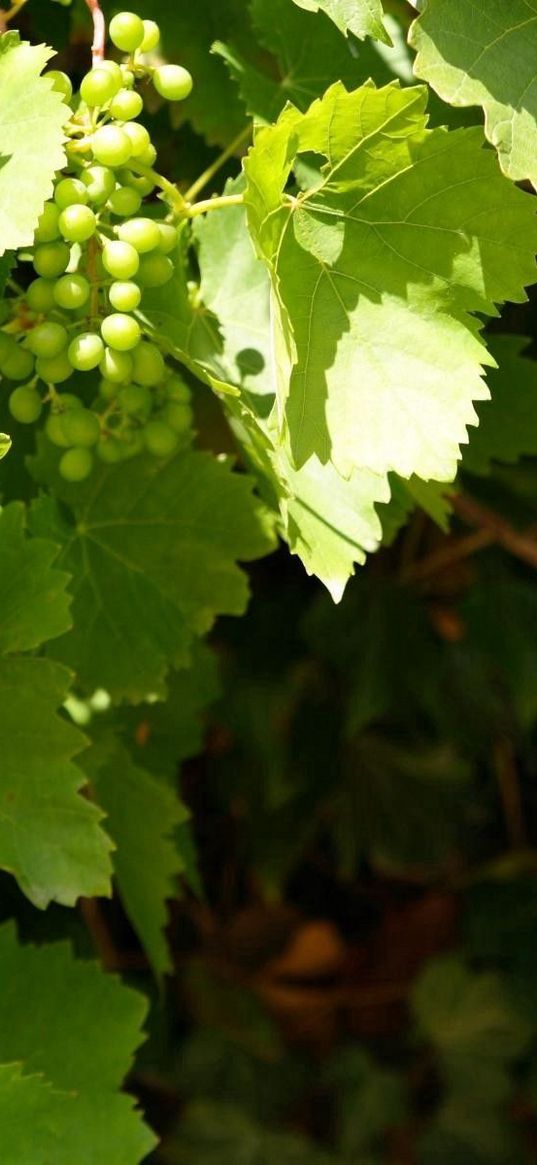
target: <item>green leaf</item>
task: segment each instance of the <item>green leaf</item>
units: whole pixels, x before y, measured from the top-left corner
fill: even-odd
[[[338,1151],[344,1161],[363,1161],[362,1154],[382,1148],[383,1139],[390,1128],[402,1122],[405,1116],[405,1103],[402,1078],[395,1073],[384,1069],[375,1063],[364,1049],[359,1046],[350,1046],[339,1052],[329,1064],[326,1073],[327,1082],[336,1088],[336,1130]]]
[[[537,368],[535,361],[523,355],[530,342],[527,338],[513,335],[495,335],[490,337],[490,347],[499,369],[490,371],[487,377],[491,393],[491,401],[478,405],[479,426],[472,430],[468,447],[464,450],[462,467],[475,474],[484,475],[489,474],[493,460],[514,465],[522,456],[533,456],[537,454]]]
[[[134,1109],[132,1101],[118,1092],[142,1037],[140,1029],[146,1013],[145,1000],[91,963],[74,960],[68,944],[39,947],[18,945],[12,924],[0,928],[0,1065],[0,1153],[7,1165],[46,1165],[53,1161],[61,1165],[95,1165],[138,1165],[156,1142]]]
[[[32,244],[34,231],[44,203],[52,195],[54,174],[64,166],[63,130],[69,111],[60,94],[54,91],[51,82],[39,75],[54,52],[43,45],[35,46],[20,42],[17,33],[9,33],[0,38],[0,90],[2,97],[0,108],[0,257],[7,250],[13,250]]]
[[[200,1101],[190,1105],[179,1127],[173,1160],[179,1165],[192,1165],[193,1160],[198,1165],[229,1165],[232,1161],[242,1165],[336,1165],[335,1160],[316,1148],[309,1140],[296,1134],[273,1132],[249,1119],[241,1110],[214,1102]]]
[[[73,507],[73,524],[61,519],[52,499],[44,498],[35,501],[32,511],[35,532],[52,534],[63,543],[59,563],[72,574],[74,628],[54,644],[53,655],[75,669],[81,685],[88,693],[103,687],[116,699],[127,698],[137,703],[152,693],[164,696],[166,673],[171,666],[185,666],[195,636],[208,630],[218,614],[241,614],[248,601],[248,581],[236,561],[250,561],[273,549],[272,524],[265,509],[252,494],[252,480],[232,472],[232,464],[204,453],[184,452],[165,462],[142,457],[120,467],[101,470],[82,486],[71,487],[61,482],[55,463],[58,455],[42,444],[43,453],[33,466],[40,480],[51,480],[57,493]]]
[[[503,171],[514,181],[529,179],[537,187],[537,4],[531,0],[473,0],[470,21],[466,0],[428,0],[425,10],[412,27],[411,42],[417,51],[415,75],[428,82],[444,101],[457,106],[480,105],[485,113],[485,135],[497,150]]]
[[[177,880],[184,867],[173,837],[174,829],[188,819],[188,812],[168,785],[134,764],[125,747],[109,733],[96,742],[84,758],[84,767],[96,792],[97,799],[107,815],[107,828],[115,846],[113,857],[114,870],[120,895],[127,914],[148,956],[155,973],[159,976],[171,970],[172,965],[163,931],[167,921],[166,900],[177,895]]]
[[[497,301],[525,299],[524,286],[534,280],[537,233],[533,200],[504,180],[490,151],[483,150],[480,130],[426,130],[424,88],[401,89],[395,84],[378,91],[369,85],[349,95],[337,84],[304,115],[289,107],[275,126],[260,130],[246,164],[249,225],[259,253],[265,258],[272,278],[273,356],[278,372],[278,406],[281,432],[289,435],[293,458],[299,467],[315,454],[324,465],[330,460],[345,478],[355,469],[453,481],[468,426],[477,421],[473,401],[488,397],[481,366],[493,363],[479,336],[480,324],[472,312],[495,314]],[[327,157],[319,184],[297,198],[285,192],[295,157],[313,151]]]
[[[58,555],[58,547],[53,543],[40,538],[28,538],[25,533],[25,507],[20,503],[14,502],[0,512],[0,608],[2,615],[0,626],[0,654],[30,650],[50,639],[65,633],[71,625],[69,608],[70,598],[65,592],[69,581],[69,575],[56,569],[52,565]]]
[[[300,7],[311,12],[323,11],[330,17],[341,31],[345,33],[349,31],[361,39],[368,35],[390,44],[390,39],[383,24],[383,12],[381,0],[293,0]]]

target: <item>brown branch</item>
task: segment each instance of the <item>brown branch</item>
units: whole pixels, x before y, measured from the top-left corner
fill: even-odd
[[[491,531],[486,529],[480,529],[474,533],[453,541],[406,568],[401,572],[400,581],[404,584],[424,581],[448,569],[479,551],[495,543],[495,538]]]
[[[90,11],[92,16],[94,31],[94,36],[92,48],[93,61],[93,65],[97,64],[104,59],[105,53],[106,29],[105,18],[100,6],[99,0],[86,0],[86,4]]]
[[[515,851],[523,850],[527,844],[527,840],[518,770],[512,741],[505,735],[496,740],[493,747],[493,762],[503,810],[504,817],[510,848]]]
[[[491,541],[501,546],[511,554],[537,569],[537,538],[534,531],[518,532],[501,516],[467,495],[459,494],[449,497],[455,513],[468,525],[490,533]]]

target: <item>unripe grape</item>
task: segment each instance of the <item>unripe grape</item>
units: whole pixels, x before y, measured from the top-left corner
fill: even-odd
[[[123,81],[123,86],[127,88],[131,88],[134,86],[135,78],[133,71],[128,68],[124,61],[121,66],[122,75]]]
[[[117,233],[120,240],[130,244],[141,254],[149,252],[158,247],[160,242],[160,235],[157,223],[151,219],[139,216],[117,226]]]
[[[160,29],[158,25],[155,21],[148,19],[143,19],[144,33],[144,38],[140,46],[140,51],[143,53],[147,53],[153,51],[160,41]]]
[[[110,348],[105,348],[104,354],[99,366],[99,369],[105,381],[112,383],[116,386],[130,382],[132,376],[133,366],[132,358],[128,351],[120,351]]]
[[[138,346],[133,354],[133,380],[138,384],[148,387],[154,387],[161,383],[165,374],[165,364],[162,354],[157,346],[143,340]]]
[[[36,362],[36,372],[45,383],[52,384],[56,384],[61,383],[71,378],[73,374],[73,369],[68,357],[67,350],[52,358],[38,358]]]
[[[144,440],[142,431],[138,428],[132,428],[122,435],[122,460],[129,460],[138,455],[144,451]]]
[[[104,345],[100,336],[93,332],[85,332],[74,338],[70,343],[67,354],[73,368],[79,371],[89,371],[97,367],[102,359],[104,351]]]
[[[68,265],[70,257],[70,248],[65,242],[55,242],[39,244],[34,251],[33,266],[37,274],[48,279],[54,279],[64,273]]]
[[[154,145],[150,142],[142,152],[137,155],[139,161],[150,168],[154,166],[157,158],[157,151]]]
[[[138,157],[142,155],[150,147],[151,143],[150,137],[147,129],[138,122],[133,121],[125,123],[122,130],[127,136],[131,144],[131,157]]]
[[[90,286],[88,281],[84,276],[74,273],[64,275],[53,284],[53,298],[56,304],[65,310],[76,310],[82,307],[88,302],[90,294]]]
[[[126,122],[138,117],[143,109],[143,99],[139,93],[130,89],[122,88],[114,97],[110,105],[109,110],[111,116],[117,120]]]
[[[145,288],[156,288],[165,285],[173,277],[174,271],[173,263],[167,256],[158,251],[141,257],[140,262],[137,279],[141,286]]]
[[[119,89],[119,83],[113,73],[109,70],[97,67],[90,70],[83,79],[80,86],[80,95],[82,99],[89,108],[104,106],[112,99]]]
[[[61,93],[67,104],[71,99],[73,91],[69,77],[64,72],[57,70],[50,70],[45,75],[46,79],[52,81],[52,90]]]
[[[158,227],[160,238],[158,250],[163,252],[164,254],[168,254],[176,248],[178,243],[178,233],[176,227],[171,224],[158,222]]]
[[[146,388],[138,385],[129,385],[120,389],[118,395],[118,402],[123,412],[129,416],[133,416],[144,420],[148,418],[151,412],[152,406],[152,399],[150,391]]]
[[[139,342],[141,333],[139,324],[133,317],[123,313],[112,313],[103,320],[101,326],[101,332],[106,344],[112,348],[122,352],[134,349]]]
[[[64,426],[64,419],[67,413],[73,410],[78,410],[82,408],[82,403],[78,397],[68,393],[62,393],[55,401],[50,412],[45,425],[45,431],[50,441],[57,446],[65,448],[69,447],[69,442],[65,435]]]
[[[53,202],[47,202],[44,206],[43,211],[38,221],[38,225],[34,235],[34,242],[39,243],[51,242],[59,237],[59,233],[58,221],[60,212],[58,206]]]
[[[42,402],[41,398],[36,390],[27,386],[20,386],[11,393],[9,400],[9,411],[16,421],[25,424],[30,424],[35,422],[39,418],[42,408]]]
[[[54,289],[56,285],[54,280],[38,278],[32,281],[26,291],[26,302],[31,311],[41,314],[47,313],[51,311],[55,304]]]
[[[91,473],[93,466],[93,457],[89,449],[81,447],[74,447],[63,454],[58,467],[61,476],[69,482],[76,483],[84,481]]]
[[[1,367],[2,375],[9,379],[17,381],[29,379],[34,371],[34,359],[31,353],[14,343],[7,356],[2,358]]]
[[[106,270],[114,279],[127,280],[137,273],[140,262],[139,255],[136,249],[129,243],[117,240],[105,244],[102,254],[102,262]]]
[[[149,452],[160,458],[165,458],[171,455],[177,447],[178,443],[178,434],[166,424],[158,419],[148,422],[143,432],[145,445]]]
[[[172,101],[184,100],[191,93],[193,86],[193,80],[190,73],[182,66],[171,64],[166,64],[155,69],[153,75],[153,82],[157,91],[165,100]]]
[[[75,178],[64,178],[56,186],[54,194],[54,199],[60,210],[64,210],[68,206],[76,204],[86,204],[88,201],[88,192],[83,182]]]
[[[141,298],[141,290],[135,282],[129,281],[123,281],[121,282],[115,282],[110,286],[108,294],[111,305],[119,312],[130,312],[135,310],[139,305]]]
[[[137,213],[141,205],[142,201],[141,195],[133,187],[127,186],[119,186],[110,196],[108,202],[108,207],[112,213],[120,217],[129,217]]]
[[[93,205],[98,207],[103,205],[113,193],[116,183],[113,171],[106,167],[99,165],[93,165],[82,171],[81,179],[87,190],[89,200]]]
[[[135,14],[125,10],[113,17],[110,23],[109,30],[110,38],[115,46],[123,52],[131,53],[140,47],[144,39],[145,31],[142,20]]]
[[[122,128],[116,125],[105,125],[96,130],[92,139],[92,148],[93,154],[97,161],[107,166],[116,167],[124,166],[130,157],[132,152],[130,139]]]
[[[36,356],[42,358],[52,358],[60,354],[66,346],[68,341],[68,333],[62,325],[53,321],[47,321],[37,325],[29,334],[26,343],[27,348]]]
[[[122,67],[117,62],[107,58],[99,62],[98,69],[103,69],[111,73],[117,83],[118,90],[124,84]]]
[[[187,385],[177,374],[173,374],[168,380],[165,385],[165,390],[166,396],[169,401],[173,401],[181,403],[189,403],[191,399],[191,392]]]
[[[159,413],[159,418],[178,434],[181,434],[189,430],[193,421],[193,411],[190,405],[186,402],[168,401]]]
[[[102,462],[106,464],[115,464],[123,460],[123,451],[120,442],[114,437],[110,435],[105,435],[99,442],[96,449],[97,455]]]
[[[97,224],[94,212],[88,206],[75,204],[67,207],[60,215],[59,222],[60,231],[65,239],[71,242],[83,243],[89,240],[95,233]]]
[[[120,172],[119,177],[122,183],[132,187],[138,191],[143,198],[152,193],[155,188],[154,182],[148,177],[140,175],[135,175],[132,171],[126,170]]]
[[[104,401],[108,402],[116,397],[119,389],[119,385],[104,377],[100,380],[99,387],[99,395]]]
[[[90,410],[82,407],[73,409],[65,413],[62,419],[64,435],[68,445],[75,445],[81,447],[90,447],[96,444],[100,436],[100,423],[98,417]]]

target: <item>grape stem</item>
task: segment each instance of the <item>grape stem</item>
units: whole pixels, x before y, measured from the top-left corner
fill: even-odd
[[[94,66],[104,59],[105,53],[106,29],[105,18],[100,6],[99,0],[86,0],[87,7],[89,8],[93,20],[94,36],[92,50],[93,64]]]
[[[244,197],[242,193],[235,195],[231,195],[216,197],[201,201],[187,208],[186,213],[188,218],[193,218],[212,210],[235,206],[239,206],[244,204]]]
[[[237,135],[229,145],[215,160],[195,181],[187,191],[185,195],[185,200],[191,204],[198,195],[209,183],[227,161],[235,155],[238,150],[249,142],[252,131],[251,125],[249,125]]]

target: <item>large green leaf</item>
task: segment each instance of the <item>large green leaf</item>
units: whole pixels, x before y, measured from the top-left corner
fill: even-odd
[[[0,257],[6,251],[31,244],[35,228],[45,200],[52,194],[54,173],[64,165],[63,128],[69,112],[61,94],[53,90],[51,82],[39,75],[54,52],[43,45],[35,46],[20,42],[17,34],[9,33],[0,37],[0,201]]]
[[[345,33],[350,31],[360,38],[371,36],[389,44],[389,38],[383,23],[383,12],[381,0],[294,0],[300,7],[312,12],[323,11],[333,20],[341,31]]]
[[[495,314],[498,301],[525,299],[524,286],[534,281],[537,234],[533,200],[503,179],[492,153],[483,149],[481,130],[426,130],[424,88],[401,89],[395,84],[380,90],[368,85],[350,95],[337,84],[304,115],[289,107],[274,127],[259,130],[247,163],[249,228],[272,276],[273,356],[277,369],[280,428],[299,467],[315,454],[323,464],[331,460],[344,477],[357,468],[444,481],[453,480],[468,426],[477,421],[473,401],[488,398],[481,367],[493,362],[479,336],[480,325],[473,312]],[[297,197],[285,192],[294,159],[311,150],[327,159],[317,184]]]
[[[96,964],[75,961],[67,944],[43,947],[19,946],[12,924],[0,928],[0,1156],[5,1165],[74,1165],[137,1165],[156,1143],[129,1099],[118,1092],[142,1037],[140,1030],[146,1011],[145,999],[102,972]]]
[[[537,1],[530,0],[473,0],[470,15],[466,0],[428,0],[424,11],[413,26],[410,39],[417,51],[415,70],[417,76],[427,81],[443,100],[457,106],[481,105],[485,114],[485,133],[497,150],[502,168],[512,180],[530,179],[537,186]]]
[[[38,538],[28,538],[25,533],[25,510],[22,504],[14,502],[0,512],[0,608],[2,615],[0,626],[0,654],[30,650],[67,631],[71,625],[69,607],[70,601],[66,591],[69,575],[53,567],[58,551],[54,543]]]

